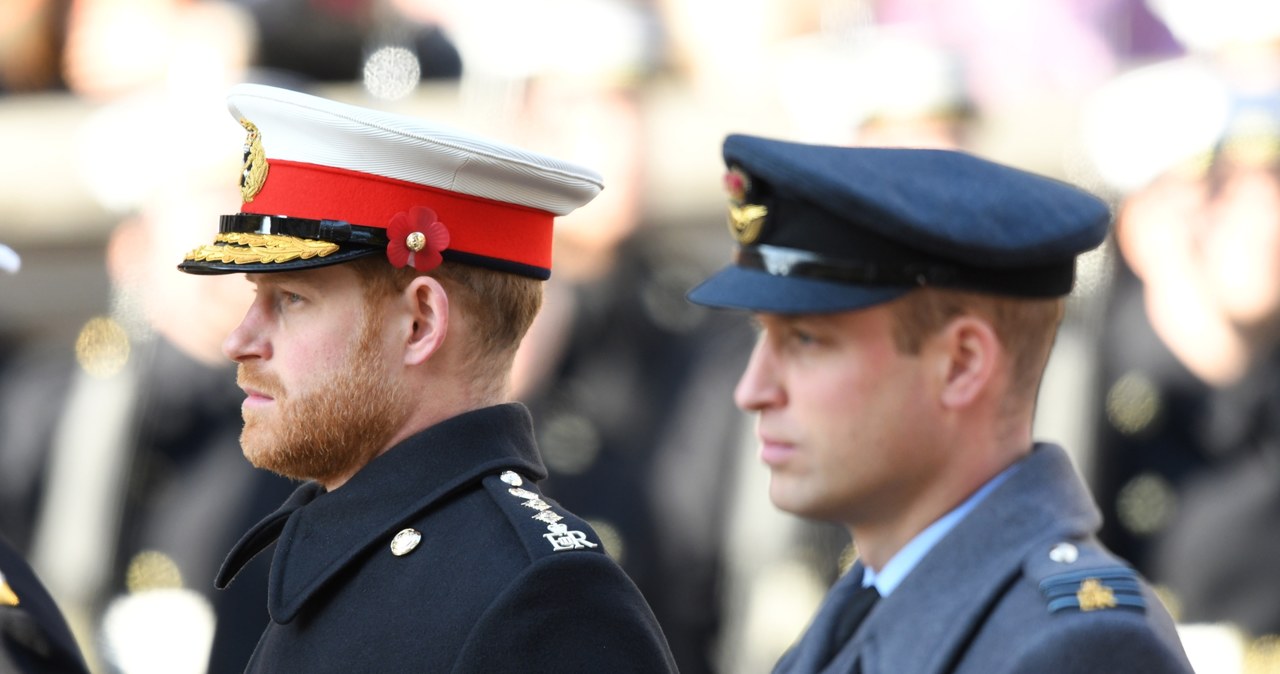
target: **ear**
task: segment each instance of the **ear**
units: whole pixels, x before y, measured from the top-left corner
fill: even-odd
[[[970,406],[984,395],[990,388],[996,373],[998,361],[1003,348],[992,326],[984,319],[970,315],[962,315],[950,321],[935,338],[935,346],[938,350],[940,382],[939,402],[947,409],[958,409]]]
[[[442,346],[448,331],[449,315],[449,301],[446,291],[437,279],[427,276],[417,276],[403,292],[402,299],[408,303],[409,330],[404,353],[404,361],[406,365],[419,365],[431,358]]]

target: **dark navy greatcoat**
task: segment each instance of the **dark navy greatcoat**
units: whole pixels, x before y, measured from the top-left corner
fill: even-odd
[[[850,640],[840,645],[830,662],[821,662],[823,635],[832,633],[833,610],[850,581],[863,577],[859,565],[836,584],[805,636],[778,664],[774,674],[1033,674],[1093,674],[1097,673],[1188,674],[1192,672],[1171,618],[1145,581],[1094,539],[1101,518],[1065,452],[1055,445],[1041,444],[1012,473],[930,551],[891,594],[878,602]]]
[[[522,404],[508,404],[467,412],[414,435],[373,460],[339,489],[329,493],[313,482],[301,486],[280,509],[249,531],[229,556],[216,583],[224,588],[248,560],[275,541],[268,596],[270,621],[247,669],[251,672],[601,672],[675,672],[675,668],[660,627],[634,584],[606,553],[597,535],[586,523],[540,494],[532,481],[546,477],[534,443],[531,419]]]
[[[61,612],[28,564],[4,539],[0,539],[0,673],[7,674],[84,674],[88,672],[79,648]]]

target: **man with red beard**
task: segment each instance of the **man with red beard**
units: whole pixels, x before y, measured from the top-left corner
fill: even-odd
[[[593,198],[601,188],[600,176],[582,167],[417,120],[269,87],[239,84],[228,97],[232,114],[247,130],[240,213],[224,216],[215,243],[191,251],[179,268],[190,273],[245,273],[258,292],[244,319],[223,344],[244,391],[242,449],[253,465],[305,482],[281,508],[247,533],[228,558],[216,582],[224,588],[247,561],[275,542],[268,603],[271,619],[247,671],[662,672],[675,670],[664,637],[646,603],[586,523],[539,493],[535,482],[545,476],[526,409],[509,401],[508,382],[513,355],[541,302],[541,283],[550,273],[551,222]]]

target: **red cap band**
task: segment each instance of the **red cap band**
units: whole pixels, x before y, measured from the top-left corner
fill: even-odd
[[[553,213],[434,188],[415,183],[343,169],[272,158],[267,180],[253,200],[242,205],[242,212],[263,215],[344,221],[350,224],[385,229],[393,216],[416,206],[432,208],[450,233],[449,250],[473,254],[545,269],[551,269]]]

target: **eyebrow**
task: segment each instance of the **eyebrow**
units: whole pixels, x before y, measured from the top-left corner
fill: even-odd
[[[291,284],[304,285],[308,287],[315,287],[314,283],[308,281],[305,275],[294,272],[286,272],[254,273],[250,273],[246,274],[246,280],[256,285],[272,285]]]

